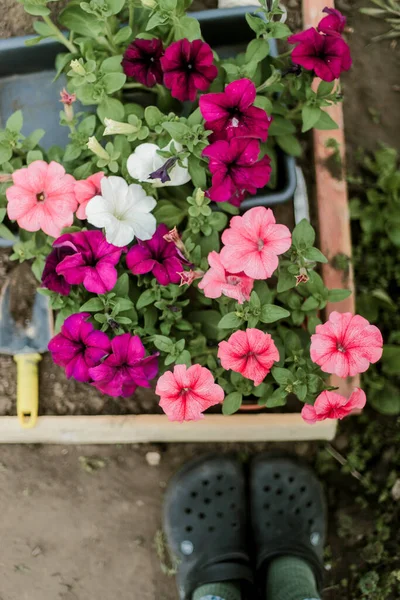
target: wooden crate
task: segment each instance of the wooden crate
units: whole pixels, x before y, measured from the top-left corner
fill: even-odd
[[[304,422],[299,413],[273,414],[262,413],[252,414],[239,413],[231,416],[207,415],[202,421],[179,424],[169,421],[164,415],[90,416],[40,416],[34,429],[22,429],[16,417],[0,417],[0,443],[104,444],[150,442],[218,442],[328,440],[334,439],[338,421],[329,420],[310,425]],[[345,150],[342,106],[339,104],[326,110],[339,125],[339,129],[331,131],[314,131],[313,136],[316,178],[316,196],[318,205],[320,246],[322,251],[330,260],[337,254],[351,255],[350,225],[346,181],[335,179],[325,165],[333,150],[325,147],[326,140],[333,138],[339,142],[341,158],[344,164]],[[324,6],[333,6],[333,0],[303,0],[303,19],[306,27],[316,26],[321,17]],[[323,265],[322,275],[327,286],[331,288],[347,287],[353,289],[352,269],[344,282],[343,273],[329,264]],[[340,388],[340,392],[347,396],[358,383],[357,377],[344,380],[332,377],[332,384]],[[327,315],[333,310],[345,312],[354,312],[354,295],[344,301],[327,306]],[[237,1],[230,0],[230,6],[249,3]]]

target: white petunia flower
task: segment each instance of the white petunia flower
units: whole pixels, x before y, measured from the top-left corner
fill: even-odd
[[[119,176],[102,177],[101,184],[101,194],[94,197],[89,201],[86,207],[86,213],[87,221],[96,227],[105,228],[106,239],[110,243],[119,247],[125,246],[132,241],[135,237],[140,240],[150,240],[156,229],[156,218],[150,213],[156,207],[156,200],[146,194],[142,187],[138,184],[132,184],[128,186],[127,182]]]
[[[188,170],[188,163],[187,159],[182,160],[184,166],[180,166],[177,161],[172,168],[168,169],[168,173],[170,180],[163,182],[160,178],[154,179],[149,178],[150,174],[162,168],[167,162],[171,160],[161,156],[156,152],[160,150],[158,145],[150,143],[144,143],[139,145],[129,157],[127,161],[127,168],[130,175],[135,179],[142,182],[151,183],[154,187],[173,186],[180,186],[190,181],[191,177]],[[174,141],[175,148],[178,153],[182,150],[182,146]],[[172,141],[165,147],[161,149],[165,151],[170,151]]]

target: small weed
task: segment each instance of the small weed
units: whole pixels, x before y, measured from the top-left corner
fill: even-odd
[[[105,460],[93,457],[79,456],[79,463],[81,467],[84,471],[88,473],[92,473],[101,469],[107,465]]]
[[[360,12],[372,17],[384,20],[391,28],[384,34],[373,37],[372,41],[377,42],[375,41],[390,40],[395,41],[400,35],[400,2],[396,0],[370,0],[379,8],[371,7],[364,7],[360,9]]]
[[[168,546],[165,535],[162,530],[158,530],[155,535],[154,542],[155,548],[159,559],[162,572],[168,576],[172,577],[177,573],[177,569],[180,561],[178,558],[173,555]]]

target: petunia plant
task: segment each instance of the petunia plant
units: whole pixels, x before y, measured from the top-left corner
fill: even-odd
[[[248,399],[268,408],[284,406],[289,398],[299,399],[305,421],[312,423],[328,417],[340,418],[365,404],[365,394],[357,388],[348,400],[334,391],[326,377],[331,373],[344,378],[363,372],[382,355],[382,335],[362,317],[332,312],[325,323],[321,321],[326,304],[347,298],[348,290],[327,290],[317,267],[328,260],[315,246],[315,231],[305,219],[292,230],[276,221],[272,209],[256,205],[245,213],[241,203],[277,180],[276,148],[296,156],[302,151],[295,132],[337,127],[323,108],[342,100],[337,77],[351,66],[350,51],[343,37],[345,19],[338,10],[327,9],[318,26],[292,36],[277,0],[260,2],[260,7],[245,17],[254,39],[235,57],[222,58],[203,39],[198,21],[186,13],[189,0],[142,0],[141,6],[121,0],[69,3],[58,18],[65,35],[52,20],[45,0],[33,4],[24,0],[25,10],[42,18],[34,24],[39,37],[29,41],[30,45],[54,37],[67,49],[56,58],[57,77],[63,74],[68,81],[61,95],[60,126],[69,129],[69,144],[45,150],[38,146],[43,131],[21,136],[22,113],[12,114],[0,136],[0,193],[2,217],[9,219],[0,234],[8,237],[19,234],[11,259],[32,261],[33,270],[57,315],[56,334],[48,346],[55,363],[65,369],[66,376],[93,386],[103,393],[118,397],[131,396],[139,386],[154,389],[168,418],[181,421],[202,418],[204,410],[222,403],[222,413],[232,414]],[[289,45],[278,57],[269,50],[275,38]]]

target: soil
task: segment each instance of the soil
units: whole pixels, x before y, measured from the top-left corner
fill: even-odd
[[[201,452],[234,450],[244,457],[269,447],[263,444],[200,445],[190,444],[167,444],[118,447],[0,446],[0,536],[2,542],[0,600],[106,600],[110,598],[148,600],[176,600],[174,581],[163,573],[153,540],[159,528],[162,496],[168,479],[180,464]],[[359,8],[368,4],[368,0],[338,0],[336,6],[348,15],[348,40],[352,49],[354,68],[342,78],[347,145],[347,162],[351,172],[355,172],[357,147],[372,151],[380,141],[400,149],[400,123],[398,78],[400,58],[399,48],[392,42],[372,43],[371,38],[387,30],[387,26],[358,12]],[[374,527],[370,514],[353,501],[360,492],[360,483],[353,476],[332,475],[319,470],[328,491],[330,530],[329,541],[332,558],[324,595],[324,600],[343,600],[361,597],[359,592],[350,596],[340,584],[342,578],[352,578],[350,566],[359,553],[359,545]],[[154,399],[138,397],[125,403],[100,395],[90,387],[66,380],[61,369],[55,366],[48,355],[44,355],[40,370],[40,410],[47,414],[121,414],[155,410]],[[0,0],[0,38],[32,32],[32,18],[24,12],[22,5],[13,0]],[[15,364],[11,356],[0,355],[0,414],[15,414]],[[321,456],[319,443],[285,444],[284,449],[295,453],[312,463]],[[300,0],[288,0],[291,25],[298,29],[302,26]],[[346,454],[349,442],[345,424],[334,443],[335,448]],[[14,268],[2,251],[0,258],[0,285]],[[352,517],[352,530],[348,540],[338,537],[338,528],[343,519]],[[373,460],[376,472],[386,472],[385,460],[390,448]],[[160,466],[149,466],[145,456],[150,451],[160,454]],[[215,7],[215,1],[196,0],[192,8]],[[61,3],[52,5],[56,11]],[[281,446],[273,444],[274,451]]]

